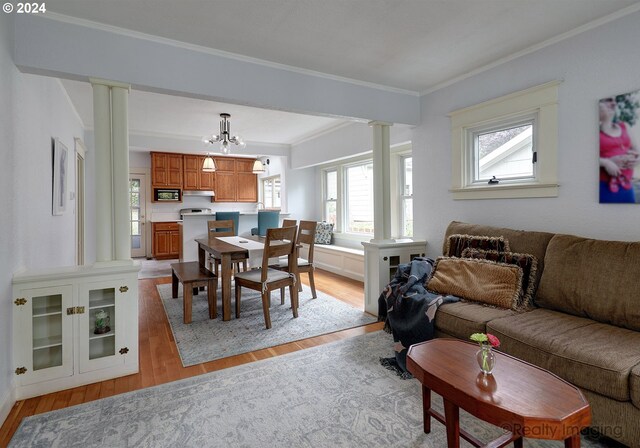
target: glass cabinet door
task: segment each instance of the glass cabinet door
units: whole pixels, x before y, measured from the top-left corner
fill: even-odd
[[[79,361],[80,373],[113,366],[124,363],[124,353],[119,353],[122,349],[123,331],[122,301],[128,299],[124,282],[117,281],[101,282],[80,285],[79,302],[85,306],[86,313],[79,315]]]
[[[16,375],[24,375],[21,379],[22,384],[30,384],[58,377],[69,376],[73,374],[73,324],[72,315],[66,310],[71,309],[73,288],[69,286],[61,286],[45,288],[22,290],[20,296],[15,300],[16,314],[14,334],[23,349],[16,353]]]

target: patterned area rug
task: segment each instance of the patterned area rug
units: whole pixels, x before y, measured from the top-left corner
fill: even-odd
[[[311,299],[310,289],[305,286],[299,297],[298,318],[294,319],[291,311],[288,290],[285,297],[285,304],[281,305],[279,290],[273,292],[270,311],[273,328],[266,330],[260,293],[242,288],[241,319],[235,319],[235,300],[232,296],[232,319],[226,322],[222,322],[221,289],[218,290],[218,318],[214,320],[209,319],[206,292],[201,292],[198,296],[194,296],[192,310],[192,323],[183,324],[183,311],[182,284],[179,289],[179,298],[171,299],[171,283],[157,286],[172,329],[182,362],[185,367],[229,356],[270,347],[306,338],[364,325],[377,321],[374,317],[317,290],[317,299]]]
[[[418,380],[402,380],[378,364],[378,357],[388,355],[393,344],[391,336],[381,331],[269,359],[112,397],[61,410],[26,418],[16,432],[10,444],[13,448],[38,446],[81,447],[281,447],[320,448],[328,447],[441,448],[446,446],[445,426],[433,421],[430,435],[423,434],[421,391]],[[502,431],[461,412],[461,426],[484,441],[500,435]],[[525,447],[535,448],[563,447],[561,442],[525,440]],[[606,446],[583,438],[582,447],[593,448]],[[441,400],[434,393],[433,404],[441,411]]]

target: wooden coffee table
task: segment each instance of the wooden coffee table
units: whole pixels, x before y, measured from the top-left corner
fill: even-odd
[[[580,431],[591,423],[590,406],[579,389],[545,370],[503,353],[496,352],[496,365],[491,375],[482,374],[476,360],[476,354],[479,349],[477,344],[451,339],[438,339],[410,346],[407,358],[407,369],[422,383],[424,423],[424,432],[429,434],[431,427],[430,420],[431,416],[446,425],[448,448],[459,448],[460,436],[476,447],[503,447],[513,442],[515,447],[522,447],[523,437],[543,439],[564,440],[566,448],[580,448]],[[459,424],[459,407],[480,419],[510,431],[499,438],[489,443],[483,443],[461,428]],[[443,397],[445,415],[443,416],[431,408],[431,390]]]

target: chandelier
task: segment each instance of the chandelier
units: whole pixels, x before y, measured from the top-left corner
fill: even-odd
[[[221,120],[220,123],[220,132],[221,133],[202,138],[206,144],[220,143],[220,148],[223,154],[229,154],[231,144],[236,145],[243,149],[246,146],[241,137],[237,135],[231,135],[230,130],[230,121],[229,123],[230,114],[226,113],[220,113]]]

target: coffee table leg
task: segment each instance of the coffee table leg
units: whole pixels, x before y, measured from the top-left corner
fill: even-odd
[[[448,448],[460,448],[460,438],[459,415],[459,410],[458,406],[443,398],[444,405],[447,436],[447,444]]]
[[[431,408],[431,390],[424,385],[422,386],[423,404],[423,413],[424,429],[424,433],[429,434],[431,429],[431,417],[429,412]]]
[[[519,438],[514,440],[514,448],[523,448],[523,438],[521,437]]]
[[[189,285],[185,285],[183,282],[183,320],[184,324],[190,324],[192,320],[192,289]]]
[[[172,298],[177,298],[178,296],[178,290],[179,282],[177,277],[174,271],[172,269]]]
[[[565,448],[580,448],[580,435],[578,434],[566,439],[565,440]]]

